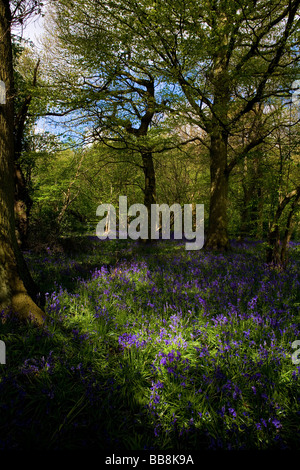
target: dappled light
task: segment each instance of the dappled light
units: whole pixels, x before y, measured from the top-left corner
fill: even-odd
[[[98,465],[189,464],[203,466],[203,451],[268,450],[297,450],[300,443],[300,285],[299,276],[300,248],[299,62],[299,1],[195,0],[0,0],[0,451],[30,451],[34,459],[37,451],[95,450]],[[151,452],[152,461],[138,458]]]
[[[272,271],[261,260],[263,249],[260,243],[232,243],[235,247],[230,253],[217,255],[200,251],[187,254],[183,245],[162,241],[145,252],[139,249],[134,253],[133,242],[123,242],[123,258],[111,264],[102,263],[114,241],[101,241],[89,239],[91,254],[84,255],[86,267],[97,264],[97,268],[75,274],[84,256],[80,252],[70,260],[70,269],[75,266],[72,288],[69,292],[68,277],[61,278],[55,289],[51,288],[46,295],[47,322],[42,329],[18,322],[13,316],[5,322],[1,337],[5,340],[10,369],[4,370],[0,384],[2,401],[1,411],[2,427],[1,447],[22,449],[37,445],[43,449],[161,449],[272,449],[297,448],[299,435],[295,417],[299,411],[298,396],[299,367],[292,362],[292,342],[299,337],[299,281],[296,275],[299,262],[298,244],[293,247],[290,267],[285,273]],[[43,273],[37,263],[38,257],[26,254],[37,280],[44,274],[44,286],[58,276],[61,268],[54,255],[49,255]],[[103,252],[93,250],[97,245]],[[10,400],[12,406],[3,405]]]

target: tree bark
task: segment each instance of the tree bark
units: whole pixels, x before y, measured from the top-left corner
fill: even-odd
[[[212,80],[214,101],[212,107],[212,115],[211,122],[208,128],[210,137],[210,172],[211,176],[210,199],[209,222],[208,232],[205,247],[214,250],[227,250],[229,246],[227,210],[229,171],[228,164],[228,110],[230,99],[230,80],[228,74],[228,62],[226,54],[226,49],[228,46],[228,37],[225,26],[227,22],[227,18],[225,14],[220,17],[220,27],[216,39],[220,45],[216,50],[213,62]]]
[[[28,188],[26,183],[22,169],[17,161],[15,161],[14,168],[15,199],[15,215],[16,233],[19,245],[21,249],[26,249],[27,245],[29,222],[30,212],[32,205],[32,200],[29,194]]]
[[[150,243],[151,239],[151,204],[156,204],[156,182],[154,165],[152,156],[152,152],[146,152],[142,154],[143,168],[145,178],[144,199],[144,204],[147,209],[148,213],[148,239],[142,241]]]
[[[22,152],[24,149],[24,138],[26,125],[26,121],[28,117],[29,108],[32,100],[32,94],[28,94],[24,100],[14,120],[15,129],[14,136],[14,149],[15,171],[15,220],[17,232],[18,242],[22,250],[27,247],[28,230],[29,224],[30,212],[33,202],[30,196],[28,184],[25,179],[20,163],[20,159]],[[38,60],[33,73],[32,87],[36,87],[37,81],[37,76],[40,60]]]
[[[261,241],[264,237],[264,220],[263,215],[264,205],[264,201],[262,188],[259,185],[257,188],[257,201],[258,199],[257,207],[256,228],[256,239]]]
[[[244,241],[247,236],[249,236],[250,230],[250,208],[251,196],[253,192],[254,188],[253,183],[248,181],[249,177],[248,164],[247,157],[245,157],[243,171],[242,181],[241,186],[242,184],[243,195],[241,213],[240,218],[241,216],[239,234],[238,241]],[[244,137],[243,139],[243,146],[244,144]]]
[[[145,179],[144,196],[144,204],[148,212],[148,238],[139,240],[143,243],[151,243],[151,204],[156,204],[156,184],[155,171],[152,153],[151,150],[142,149],[140,151],[142,159],[143,169]],[[146,88],[146,113],[141,117],[139,129],[133,128],[131,124],[127,126],[126,130],[137,137],[137,142],[139,138],[147,136],[148,131],[154,115],[156,111],[156,107],[154,83],[153,78],[148,80],[143,80],[143,84]]]
[[[220,131],[217,130],[211,134],[210,161],[210,174],[211,178],[210,191],[209,226],[205,244],[205,248],[216,250],[227,250],[229,246],[227,214],[228,184],[229,176],[227,169],[227,136]]]
[[[21,318],[30,318],[39,323],[43,322],[44,314],[31,297],[27,289],[30,283],[30,275],[18,246],[15,233],[14,204],[14,101],[13,70],[10,25],[11,15],[10,11],[9,0],[0,0],[0,78],[6,85],[6,104],[0,106],[0,310],[11,310]]]
[[[282,199],[278,205],[277,210],[275,214],[274,219],[269,230],[268,239],[268,245],[266,255],[266,262],[271,265],[276,267],[283,268],[287,265],[287,249],[288,245],[291,235],[291,229],[292,219],[298,203],[300,196],[300,186],[298,188],[292,191]],[[285,229],[285,233],[283,243],[281,247],[280,239],[280,230],[279,225],[280,219],[286,206],[294,197],[289,213]]]
[[[280,262],[283,267],[285,267],[288,263],[288,249],[294,226],[293,225],[293,220],[294,212],[300,196],[300,193],[297,198],[298,199],[295,199],[290,210],[287,221],[284,237],[282,243],[281,251],[280,256]]]

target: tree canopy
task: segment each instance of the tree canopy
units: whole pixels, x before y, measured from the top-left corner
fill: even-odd
[[[180,119],[183,125],[188,122],[200,130],[196,138],[203,142],[203,135],[207,136],[206,144],[209,150],[211,179],[209,224],[206,247],[225,249],[229,246],[227,213],[228,203],[228,178],[234,167],[278,129],[278,121],[274,118],[291,98],[292,85],[299,74],[299,66],[298,1],[282,2],[205,1],[197,2],[176,0],[176,2],[95,1],[88,2],[63,0],[52,3],[53,60],[49,60],[48,69],[56,95],[56,103],[64,108],[64,113],[79,112],[80,118],[91,123],[89,135],[103,139],[117,140],[127,146],[132,145],[132,136],[140,137],[135,145],[146,145],[146,152],[155,150],[153,139],[145,138],[145,129],[158,123],[153,118],[163,113],[156,135],[170,135],[170,129],[164,131],[167,119]],[[283,106],[273,105],[276,100]]]

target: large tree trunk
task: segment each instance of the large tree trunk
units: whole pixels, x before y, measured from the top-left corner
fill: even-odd
[[[218,40],[220,45],[217,49],[213,60],[214,64],[212,75],[212,79],[214,99],[212,107],[212,118],[209,126],[210,144],[210,172],[211,176],[210,199],[209,222],[208,232],[205,247],[214,250],[227,250],[229,246],[227,214],[228,186],[229,175],[228,164],[228,133],[227,129],[228,119],[228,109],[230,98],[230,82],[227,70],[228,65],[225,51],[228,44],[228,37],[226,32],[226,28],[221,28]],[[220,20],[225,27],[227,19],[225,15]]]
[[[229,177],[227,169],[227,136],[217,129],[211,136],[210,159],[210,172],[211,178],[210,195],[209,225],[205,247],[214,250],[227,250],[229,246],[227,215],[228,181]]]
[[[10,9],[8,0],[0,0],[0,79],[6,84],[6,104],[0,104],[0,310],[11,308],[19,317],[32,318],[40,324],[43,320],[43,313],[30,296],[25,286],[29,284],[30,276],[18,247],[15,232],[14,207],[14,117],[13,90],[13,76],[10,22]]]

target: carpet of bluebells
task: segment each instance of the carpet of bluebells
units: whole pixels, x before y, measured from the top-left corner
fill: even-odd
[[[292,343],[300,338],[300,280],[299,275],[300,245],[291,244],[289,264],[284,272],[272,269],[264,263],[264,244],[258,242],[232,243],[232,249],[226,253],[214,253],[203,250],[186,252],[183,242],[160,241],[151,247],[142,247],[136,242],[112,240],[102,241],[89,237],[77,250],[60,253],[24,253],[34,277],[46,294],[47,320],[43,328],[17,320],[12,316],[0,325],[0,339],[6,342],[6,365],[0,365],[0,449],[49,449],[178,450],[297,449],[300,438],[300,367]]]

